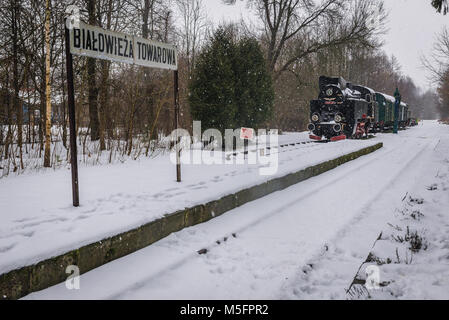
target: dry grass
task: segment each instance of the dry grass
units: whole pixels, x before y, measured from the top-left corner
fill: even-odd
[[[149,142],[145,137],[135,135],[131,141],[125,141],[120,139],[106,140],[106,150],[100,150],[100,146],[98,141],[91,141],[88,130],[81,128],[78,130],[77,143],[78,159],[80,164],[89,166],[110,163],[124,162],[128,160],[136,160],[143,157],[155,157],[169,150],[170,144],[167,137],[159,135],[157,139]],[[0,179],[12,174],[20,174],[31,171],[38,171],[43,170],[44,154],[41,144],[37,141],[33,143],[26,143],[26,133],[25,131],[21,151],[17,143],[17,128],[12,127],[12,139],[13,143],[8,146],[8,155],[6,158],[5,145],[0,142]],[[53,125],[52,131],[51,154],[51,169],[56,169],[70,166],[70,153],[67,141],[67,149],[62,142],[62,128]],[[131,148],[129,143],[132,143]]]

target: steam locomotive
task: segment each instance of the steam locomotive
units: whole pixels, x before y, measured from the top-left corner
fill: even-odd
[[[318,99],[310,101],[310,121],[308,128],[311,133],[310,138],[317,141],[326,140],[335,141],[349,138],[359,139],[371,132],[388,130],[393,128],[394,120],[394,108],[395,98],[385,94],[377,92],[367,87],[346,82],[342,77],[331,77],[321,76],[319,79],[319,94]],[[410,121],[410,111],[406,103],[401,102],[399,109],[399,127],[404,127],[408,125]]]

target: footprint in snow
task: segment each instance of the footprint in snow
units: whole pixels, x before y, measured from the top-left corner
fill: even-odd
[[[16,223],[21,223],[34,220],[39,218],[37,215],[36,217],[32,217],[20,219],[14,220],[12,221]]]
[[[156,199],[165,195],[165,193],[156,193],[158,194],[154,194],[153,197],[153,198],[157,198]]]
[[[11,238],[17,236],[21,236],[29,238],[33,236],[35,233],[35,231],[31,231],[27,232],[16,232],[8,234],[1,236],[0,235],[0,239],[6,239]]]
[[[35,233],[35,231],[28,231],[30,232],[26,232],[20,233],[21,236],[29,238],[33,236]]]
[[[14,243],[6,246],[0,247],[0,253],[4,253],[8,251],[9,251],[15,247],[17,243]]]
[[[174,187],[176,188],[171,188],[163,190],[166,192],[175,191],[179,189],[178,187]]]
[[[207,189],[207,187],[203,186],[198,187],[190,188],[193,190]]]
[[[94,208],[87,209],[83,211],[81,212],[87,214],[89,213],[93,213],[96,212],[97,208],[96,207]]]
[[[73,227],[67,227],[69,228],[62,229],[62,231],[68,233],[72,232],[75,228]]]
[[[187,193],[185,192],[180,192],[173,194],[169,194],[165,195],[164,199],[165,198],[170,198],[180,195]]]
[[[42,224],[57,222],[64,222],[68,220],[68,218],[53,218],[55,219],[50,219],[27,223],[22,225],[15,228],[13,229],[24,229],[26,228],[38,226]]]

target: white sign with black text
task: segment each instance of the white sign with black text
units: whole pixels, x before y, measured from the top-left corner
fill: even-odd
[[[149,67],[173,70],[177,70],[178,66],[177,61],[178,57],[176,47],[173,45],[154,41],[123,33],[103,29],[99,27],[86,24],[79,20],[78,25],[70,29],[70,52],[75,55],[85,56],[119,62],[139,65]]]

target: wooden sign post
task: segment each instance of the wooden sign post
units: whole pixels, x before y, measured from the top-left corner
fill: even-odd
[[[179,124],[178,60],[177,50],[174,45],[154,41],[135,36],[103,29],[99,27],[86,24],[81,21],[71,21],[67,17],[64,22],[65,26],[66,60],[70,135],[71,166],[73,206],[79,207],[79,189],[77,157],[76,134],[74,89],[73,72],[73,60],[72,55],[78,55],[154,68],[168,69],[174,71],[174,102],[175,118],[174,125],[176,130]],[[181,182],[180,149],[176,151],[176,181]]]
[[[73,72],[73,62],[72,55],[70,52],[70,48],[69,33],[70,31],[67,27],[67,19],[65,22],[65,35],[66,55],[66,59],[68,99],[69,124],[70,146],[70,159],[71,165],[72,187],[72,192],[73,206],[78,208],[79,204],[79,195],[78,172],[77,152],[76,137],[75,107],[74,91]]]

